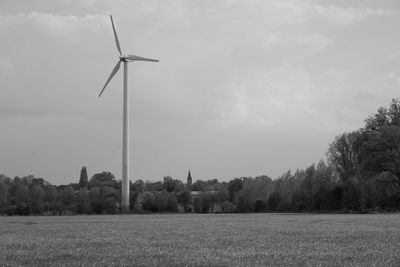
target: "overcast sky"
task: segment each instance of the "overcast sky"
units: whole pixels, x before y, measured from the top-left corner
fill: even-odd
[[[340,133],[357,129],[363,125],[363,120],[382,106],[388,106],[392,98],[400,97],[400,0],[333,1],[299,0],[209,1],[173,0],[122,1],[74,0],[49,0],[27,1],[0,0],[0,172],[11,177],[32,174],[55,184],[78,182],[81,166],[87,166],[89,176],[101,171],[111,171],[119,180],[121,176],[122,108],[122,70],[115,76],[101,98],[97,96],[118,58],[108,14],[113,14],[123,53],[160,59],[160,63],[134,62],[129,65],[131,140],[131,179],[158,180],[167,175],[184,180],[190,168],[194,180],[215,178],[226,180],[242,176],[268,175],[275,178],[290,169],[304,168],[324,157],[330,142]]]

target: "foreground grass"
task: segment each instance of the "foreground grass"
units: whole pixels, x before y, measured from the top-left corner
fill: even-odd
[[[115,216],[71,216],[49,217],[0,217],[0,265],[74,265],[125,265],[148,266],[244,266],[287,265],[352,266],[400,266],[400,214],[382,215],[326,215],[282,214],[246,214],[210,215],[182,214],[180,215],[137,215]]]

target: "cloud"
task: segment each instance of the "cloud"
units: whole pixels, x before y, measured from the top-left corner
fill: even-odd
[[[396,75],[396,74],[392,72],[391,71],[388,75],[389,78],[393,80],[399,85],[400,85],[400,75]]]
[[[92,53],[102,54],[96,51],[104,50],[105,42],[97,42],[99,35],[104,35],[104,30],[109,33],[109,40],[112,45],[112,33],[108,16],[87,14],[82,16],[66,15],[57,15],[50,13],[29,12],[0,16],[0,33],[4,36],[1,53],[7,55],[7,60],[0,58],[0,75],[10,75],[8,83],[3,85],[3,92],[6,97],[2,99],[1,108],[1,115],[30,116],[40,116],[89,117],[96,118],[101,117],[100,112],[93,112],[93,106],[98,103],[91,102],[86,106],[76,99],[83,99],[91,94],[96,101],[96,90],[89,89],[101,89],[100,85],[106,78],[106,71],[96,73],[88,71],[97,61]],[[92,76],[98,77],[104,73],[104,77],[98,78],[98,84],[93,84]],[[13,70],[18,70],[18,76]],[[110,117],[103,114],[105,118]],[[89,57],[94,60],[89,61]]]
[[[286,48],[289,50],[295,51],[297,55],[305,56],[306,55],[308,56],[317,52],[319,52],[325,49],[330,45],[331,41],[329,37],[320,33],[314,32],[305,31],[301,32],[274,32],[267,36],[267,40],[266,45],[272,49],[275,47],[279,47],[279,49]],[[292,53],[291,56],[295,56]]]
[[[0,76],[4,76],[10,73],[14,68],[14,67],[8,60],[0,58]]]
[[[100,31],[109,27],[109,21],[107,17],[103,15],[94,15],[88,14],[81,17],[70,15],[58,15],[50,13],[45,13],[32,12],[28,13],[24,13],[5,15],[0,15],[0,29],[5,29],[13,27],[34,27],[34,26],[48,31],[53,34],[65,34],[90,30],[91,31]]]
[[[298,121],[295,116],[300,116],[307,122],[311,122],[310,117],[316,121],[313,126],[332,130],[340,124],[340,119],[348,120],[355,111],[350,109],[347,115],[333,106],[340,106],[343,93],[347,91],[353,92],[358,88],[343,84],[350,81],[352,74],[330,65],[329,59],[324,62],[318,58],[329,50],[334,51],[337,36],[331,36],[327,25],[342,27],[351,24],[357,24],[372,16],[389,16],[395,13],[391,10],[351,7],[343,7],[335,5],[324,5],[319,1],[274,1],[270,2],[260,1],[228,1],[223,4],[219,2],[208,5],[196,5],[191,2],[179,2],[174,2],[179,8],[169,9],[167,6],[164,16],[174,14],[172,21],[179,31],[165,32],[163,37],[181,41],[173,44],[179,47],[179,58],[171,75],[176,77],[168,87],[173,88],[167,98],[171,108],[163,111],[162,115],[168,114],[168,110],[174,109],[174,118],[180,117],[176,112],[196,117],[197,119],[212,118],[222,121],[251,121],[255,124],[265,125],[276,123],[273,118],[281,118],[287,116],[287,120],[292,119]],[[318,109],[323,108],[323,104],[331,94],[331,92],[341,92],[341,96],[337,95],[331,109],[323,119]],[[161,54],[162,63],[176,60],[171,53]],[[165,94],[156,90],[148,99],[157,99],[159,94]],[[313,80],[321,70],[325,76],[317,81]],[[309,67],[310,62],[317,65],[317,70]],[[336,59],[342,60],[341,64],[346,64],[346,59]],[[357,98],[355,92],[350,102]],[[182,116],[183,121],[189,117]],[[161,102],[161,106],[169,105]],[[154,116],[161,115],[154,112]]]
[[[310,9],[310,13],[315,15],[318,18],[329,23],[341,25],[345,25],[357,23],[369,17],[377,16],[378,17],[385,17],[392,16],[398,14],[396,11],[385,9],[374,9],[366,7],[342,7],[335,5],[330,4],[326,6],[320,5],[316,5]]]
[[[274,125],[289,121],[297,117],[308,117],[312,111],[312,106],[309,102],[309,96],[313,93],[314,85],[309,73],[300,67],[286,64],[278,66],[264,68],[256,70],[252,70],[245,73],[237,73],[236,78],[231,81],[226,87],[233,92],[232,96],[220,112],[228,121],[239,122],[245,122],[262,126]]]

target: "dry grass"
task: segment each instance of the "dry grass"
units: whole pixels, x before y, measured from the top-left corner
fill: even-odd
[[[174,266],[290,266],[400,266],[400,215],[331,215],[263,214],[200,215],[192,214],[180,215],[137,215],[115,216],[72,216],[50,217],[0,217],[0,265],[71,265],[97,265]]]

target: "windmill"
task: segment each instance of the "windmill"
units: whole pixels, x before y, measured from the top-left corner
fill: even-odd
[[[141,61],[158,62],[158,60],[151,59],[137,56],[133,55],[123,55],[121,51],[120,45],[116,31],[112,16],[110,15],[111,22],[112,26],[117,49],[119,53],[119,59],[102,89],[98,97],[100,97],[111,80],[118,71],[120,67],[121,62],[123,62],[124,70],[123,95],[123,129],[122,162],[122,199],[121,203],[122,211],[125,212],[129,210],[129,114],[128,91],[128,79],[127,75],[128,69],[128,63],[135,61]]]

